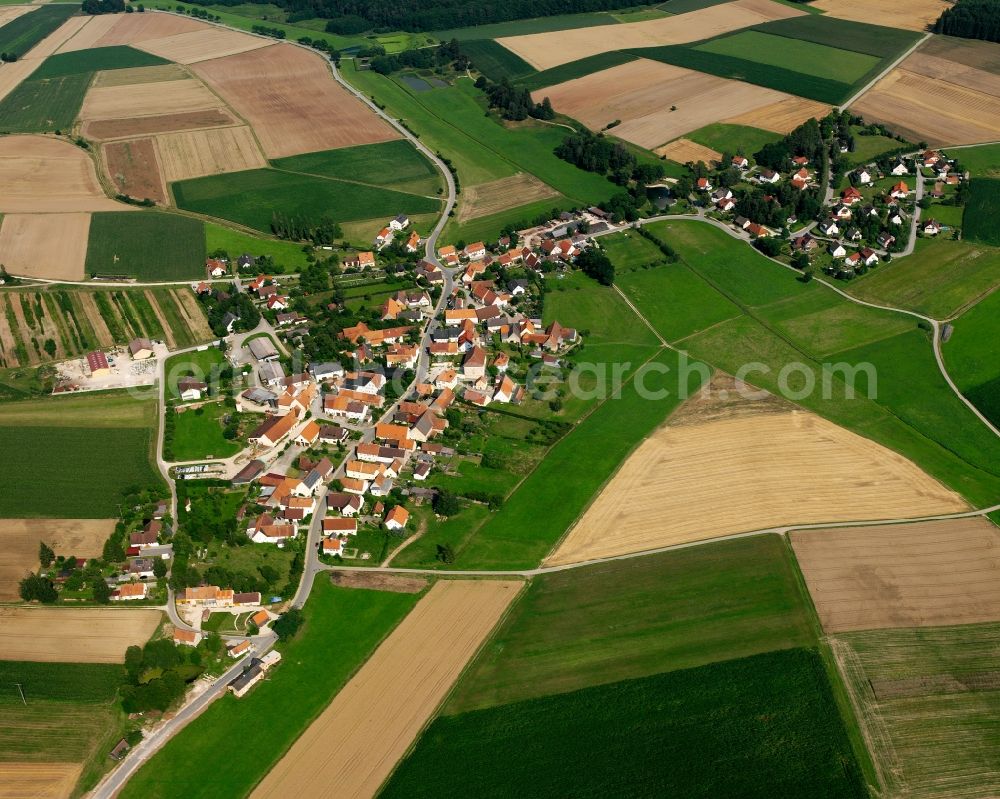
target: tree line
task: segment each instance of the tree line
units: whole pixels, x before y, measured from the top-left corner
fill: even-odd
[[[1000,0],[959,0],[954,5],[945,9],[934,25],[933,31],[938,34],[996,42],[1000,42]]]

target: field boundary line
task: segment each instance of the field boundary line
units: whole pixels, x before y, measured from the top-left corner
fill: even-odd
[[[905,51],[857,92],[836,108],[840,111],[844,110],[857,101],[869,91],[890,72],[912,54],[932,36],[932,33],[925,33],[922,37],[915,42],[912,46]]]

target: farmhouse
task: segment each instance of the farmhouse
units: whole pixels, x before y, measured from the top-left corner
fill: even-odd
[[[104,351],[93,351],[87,354],[86,359],[87,368],[91,377],[98,378],[110,375],[111,369]]]
[[[373,252],[369,251],[361,251],[352,256],[346,256],[343,261],[344,268],[355,268],[366,269],[375,266],[375,256]]]
[[[404,507],[397,505],[391,509],[385,518],[385,525],[388,530],[402,530],[407,524],[409,517],[409,513]]]
[[[247,345],[253,357],[259,362],[266,362],[275,360],[280,356],[272,340],[267,336],[260,336],[249,341]]]
[[[153,344],[149,339],[143,338],[137,338],[129,342],[128,347],[131,356],[133,360],[143,360],[151,358],[154,354]]]
[[[188,604],[209,607],[225,607],[232,606],[234,602],[234,589],[222,589],[217,586],[209,585],[208,586],[190,587],[181,590],[176,596],[176,603],[181,604]]]
[[[111,601],[122,601],[143,600],[148,597],[148,584],[143,582],[130,582],[122,585],[111,593]]]
[[[206,383],[190,377],[179,379],[177,386],[181,400],[186,402],[200,400],[204,392],[206,392],[208,387]]]
[[[268,418],[251,433],[248,439],[250,443],[269,448],[275,446],[289,434],[296,423],[298,418],[298,413],[294,409],[289,413],[282,416],[272,416]]]
[[[175,644],[196,647],[201,639],[201,635],[197,632],[175,628],[173,634],[173,641]]]

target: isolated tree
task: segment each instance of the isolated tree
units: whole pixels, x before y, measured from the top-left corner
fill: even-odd
[[[43,542],[41,542],[39,546],[39,560],[43,568],[48,568],[52,563],[55,558],[55,554],[52,548]]]
[[[110,602],[111,594],[111,590],[110,588],[103,578],[98,578],[93,582],[92,591],[92,596],[95,601],[102,604],[106,604]]]
[[[43,348],[51,359],[55,357],[56,349],[56,344],[53,339],[49,338],[44,341]]]
[[[161,558],[154,559],[153,570],[154,575],[157,579],[161,579],[165,577],[167,573],[167,563]]]
[[[26,602],[37,601],[44,603],[54,603],[58,598],[58,594],[52,581],[40,575],[35,574],[31,574],[20,581],[19,587],[19,591],[22,598]]]

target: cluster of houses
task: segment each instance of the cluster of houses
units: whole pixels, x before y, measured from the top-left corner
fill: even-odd
[[[392,243],[397,235],[404,234],[410,224],[409,218],[404,214],[399,214],[384,227],[380,231],[376,236],[374,242],[375,248],[380,251]],[[418,252],[422,239],[416,231],[410,231],[407,240],[403,246],[406,252],[412,254]]]
[[[163,520],[168,512],[167,501],[159,501],[143,527],[130,534],[124,566],[116,578],[110,597],[112,602],[124,602],[150,599],[150,582],[155,575],[155,564],[157,560],[169,560],[173,555],[172,545],[162,540],[165,536]]]

